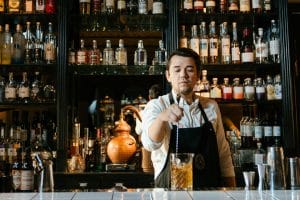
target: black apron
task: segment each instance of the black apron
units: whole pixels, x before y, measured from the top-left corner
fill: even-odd
[[[213,127],[199,101],[199,105],[198,105],[205,122],[201,127],[187,128],[180,128],[178,136],[178,153],[194,153],[193,164],[193,189],[195,190],[206,187],[221,187],[222,185],[219,160],[219,156],[216,135],[214,131]],[[167,160],[162,171],[155,181],[155,186],[163,188],[170,188],[170,179],[171,181],[170,172],[170,153],[175,152],[176,144],[176,134],[177,128],[174,124],[170,136],[170,143],[168,153]],[[173,95],[170,92],[169,95],[170,104],[174,103]]]

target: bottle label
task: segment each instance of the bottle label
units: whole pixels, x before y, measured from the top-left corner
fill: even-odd
[[[4,147],[2,148],[1,146],[0,151],[0,157],[3,158],[5,157],[5,152],[6,152]]]
[[[240,0],[240,12],[250,12],[250,0]]]
[[[90,3],[91,0],[79,0],[80,3]]]
[[[76,62],[76,53],[71,51],[70,50],[68,57],[68,63],[71,64],[75,64]]]
[[[208,39],[200,39],[200,56],[203,57],[207,57],[208,55]]]
[[[89,56],[89,64],[94,65],[101,63],[100,62],[99,53],[95,51],[92,51]]]
[[[244,98],[243,87],[241,86],[234,86],[233,89],[233,99],[243,99]]]
[[[274,89],[274,95],[275,99],[279,99],[278,100],[282,99],[282,88],[280,84],[275,84]]]
[[[53,43],[45,43],[45,50],[44,48],[45,54],[45,60],[49,61],[49,60],[51,61],[55,60],[55,47]]]
[[[268,86],[267,84],[267,100],[274,100],[275,98],[275,93],[274,86],[269,84]]]
[[[278,137],[282,136],[281,135],[281,127],[279,126],[273,126],[273,136]]]
[[[239,47],[233,47],[231,48],[232,56],[232,61],[240,61],[240,51]]]
[[[199,46],[199,39],[191,38],[190,41],[190,48],[195,51],[195,52],[199,54],[200,47]]]
[[[106,7],[110,7],[108,8],[113,7],[114,8],[115,7],[115,3],[114,0],[106,0],[105,3]]]
[[[138,10],[139,14],[147,14],[148,10],[147,9],[147,2],[144,0],[139,0],[138,5]]]
[[[215,7],[216,6],[216,2],[213,0],[207,0],[205,4],[206,4],[206,7]]]
[[[229,56],[230,54],[230,38],[222,38],[221,41],[222,52],[222,56]]]
[[[86,51],[78,51],[77,54],[77,63],[80,64],[86,64],[87,60],[87,58]]]
[[[279,53],[279,40],[277,39],[273,40],[270,40],[269,45],[270,43],[270,55],[278,55]]]
[[[202,0],[195,0],[194,3],[194,9],[197,10],[203,10],[204,4]]]
[[[188,48],[188,41],[186,37],[185,38],[181,38],[179,41],[179,47],[182,48]]]
[[[28,13],[32,13],[33,11],[33,1],[31,0],[26,0],[25,5],[25,12]]]
[[[21,170],[13,169],[12,172],[12,181],[13,189],[16,190],[20,190],[21,186]]]
[[[256,55],[256,58],[267,58],[268,56],[268,49],[266,44],[264,43],[259,42],[259,43],[256,44],[256,53],[255,51]]]
[[[27,87],[21,86],[23,87],[19,87],[18,92],[18,96],[21,98],[25,98],[29,97],[29,87]]]
[[[34,188],[34,171],[32,170],[22,170],[21,173],[21,184],[20,188],[22,191],[26,191],[33,190]]]
[[[20,1],[18,0],[9,0],[9,12],[18,12],[20,11],[19,7],[20,9]]]
[[[272,127],[273,126],[264,126],[264,135],[265,137],[269,137],[273,136]]]
[[[164,10],[163,12],[163,3],[161,2],[153,2],[152,10],[152,14],[163,14]]]
[[[242,60],[243,63],[252,62],[254,61],[254,57],[253,52],[243,52],[241,56]]]
[[[254,156],[254,160],[255,164],[264,164],[264,159],[265,155],[261,153],[255,153]]]
[[[220,88],[216,87],[214,87],[214,88],[210,90],[210,97],[213,98],[221,98],[222,96],[222,92]]]
[[[15,99],[16,97],[16,88],[10,87],[6,87],[5,90],[5,98],[9,99],[10,98]]]
[[[229,3],[228,10],[231,11],[238,11],[239,9],[238,4],[238,0],[230,0]]]
[[[118,1],[117,4],[117,9],[120,10],[126,9],[126,1]]]
[[[250,125],[246,125],[248,124],[244,125],[245,135],[245,136],[249,136],[249,137],[253,136],[252,126]]]
[[[36,11],[40,12],[44,12],[45,8],[45,4],[43,0],[36,0]]]
[[[209,41],[209,52],[210,56],[218,56],[218,40],[214,38],[210,38]]]
[[[122,65],[127,65],[127,53],[123,51],[124,52],[120,51],[118,52],[116,52],[116,56],[117,64]]]
[[[256,86],[256,93],[261,93],[259,94],[264,93],[265,93],[265,87],[261,86]]]
[[[262,138],[263,134],[263,129],[262,128],[264,127],[257,125],[254,127],[254,132],[255,138]]]
[[[189,9],[193,9],[193,0],[184,0],[184,6],[183,4],[184,8],[184,9],[191,10]]]
[[[254,94],[255,93],[255,89],[254,86],[245,86],[244,90],[245,88],[245,93],[250,94]]]
[[[232,87],[224,87],[223,89],[223,93],[232,93]]]
[[[260,9],[261,7],[260,0],[252,0],[252,9]]]

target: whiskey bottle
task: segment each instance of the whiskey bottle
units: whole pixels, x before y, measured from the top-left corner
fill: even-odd
[[[54,14],[56,11],[56,0],[46,0],[45,7],[45,13],[50,14]]]
[[[48,32],[45,36],[44,49],[44,58],[46,63],[48,64],[52,64],[56,62],[56,57],[57,57],[56,53],[57,43],[56,35],[53,33],[53,29],[52,24],[50,21],[48,24]]]
[[[45,11],[45,0],[36,0],[35,11],[38,13],[44,13]]]
[[[25,43],[25,48],[24,63],[27,64],[31,64],[33,61],[33,56],[34,58],[33,52],[34,44],[33,40],[34,42],[34,37],[30,29],[31,22],[27,21],[26,24],[26,31],[23,33],[25,37],[26,42]]]
[[[79,13],[82,15],[89,15],[91,10],[91,0],[79,0]]]
[[[275,20],[271,20],[271,31],[269,41],[269,54],[270,58],[269,60],[273,63],[280,63],[280,46],[279,37],[278,28]]]
[[[121,39],[119,41],[119,46],[120,47],[116,48],[115,52],[116,62],[117,65],[125,65],[129,64],[127,62],[127,50],[124,46],[124,41],[125,40]]]
[[[12,57],[12,63],[15,64],[23,64],[24,60],[24,54],[25,38],[22,32],[20,24],[17,24],[16,26],[16,30],[13,36],[13,40]]]
[[[180,28],[180,32],[179,43],[179,47],[182,48],[188,48],[188,38],[186,34],[186,27],[185,25],[181,25]]]
[[[89,62],[87,62],[91,65],[98,65],[100,64],[100,60],[102,56],[101,57],[101,53],[97,46],[97,42],[98,41],[94,40],[92,42],[92,48],[93,49],[89,50],[89,57],[88,55]]]
[[[204,0],[194,0],[193,5],[194,11],[197,13],[203,13],[204,7]]]
[[[88,53],[85,47],[85,42],[82,38],[80,41],[80,47],[76,53],[76,64],[79,65],[83,65],[88,63]]]
[[[24,13],[28,13],[29,14],[34,13],[35,10],[34,5],[34,0],[24,0],[23,3],[23,11]]]
[[[264,64],[268,63],[268,44],[266,40],[264,39],[264,35],[263,28],[258,28],[258,35],[255,40],[255,59],[256,63],[260,64]]]
[[[110,40],[106,40],[106,46],[103,51],[103,65],[113,65],[115,62],[115,58],[114,53],[115,53],[112,47],[111,46],[111,42]]]
[[[246,27],[245,27],[243,31],[243,35],[241,51],[241,62],[244,63],[253,63],[254,61],[253,44],[252,36],[250,28]]]
[[[215,21],[211,21],[209,27],[209,55],[208,59],[210,64],[217,64],[219,60],[218,47],[218,37],[216,33]]]
[[[251,0],[239,0],[240,10],[241,13],[249,13],[251,9]]]
[[[22,191],[21,190],[21,181],[22,165],[22,150],[20,147],[17,151],[17,157],[16,161],[12,164],[11,177],[12,175],[12,187],[14,192]]]
[[[231,50],[231,62],[234,64],[239,64],[241,62],[240,55],[240,47],[238,39],[237,29],[237,25],[236,22],[233,22],[232,25],[232,33],[233,37],[232,35]]]
[[[216,0],[207,0],[205,1],[206,13],[209,14],[217,12],[216,11]]]
[[[5,101],[8,102],[12,102],[16,101],[16,97],[17,85],[14,79],[14,75],[13,72],[9,72],[9,79],[7,83],[6,82],[5,91]]]
[[[8,0],[8,13],[20,13],[21,4],[21,0]]]
[[[74,40],[72,40],[70,48],[68,50],[68,64],[76,64],[76,51],[74,47]]]
[[[138,46],[136,50],[135,49],[134,60],[134,65],[147,65],[147,52],[145,48],[144,47],[143,40],[139,40],[138,42]]]
[[[221,27],[220,34],[220,45],[221,51],[220,49],[221,55],[220,54],[221,60],[221,64],[230,64],[231,60],[230,50],[230,46],[231,42],[230,41],[230,37],[228,33],[227,22],[223,22],[220,27]]]
[[[21,182],[20,191],[25,192],[33,192],[34,190],[34,171],[33,162],[31,156],[31,152],[30,148],[26,148],[25,157],[23,160],[21,168]]]
[[[11,64],[11,50],[12,46],[11,39],[12,36],[9,29],[9,24],[5,24],[5,31],[2,36],[2,46],[1,53],[2,64]]]
[[[204,21],[202,21],[200,27],[200,39],[199,37],[200,41],[199,43],[200,49],[200,63],[203,64],[207,64],[208,62],[209,43],[207,34],[206,29],[206,22]]]
[[[18,101],[22,103],[29,103],[30,97],[30,89],[28,80],[27,76],[27,72],[23,72],[22,75],[22,80],[18,87]]]

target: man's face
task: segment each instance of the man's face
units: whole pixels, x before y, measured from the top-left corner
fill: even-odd
[[[171,58],[170,62],[169,71],[166,71],[166,78],[170,84],[171,84],[173,89],[175,90],[177,94],[189,95],[192,91],[193,92],[194,85],[196,84],[198,78],[197,73],[197,68],[193,58],[175,55]]]

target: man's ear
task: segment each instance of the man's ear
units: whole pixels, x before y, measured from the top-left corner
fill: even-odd
[[[166,70],[165,72],[165,76],[168,82],[170,83],[170,75],[169,70]]]

